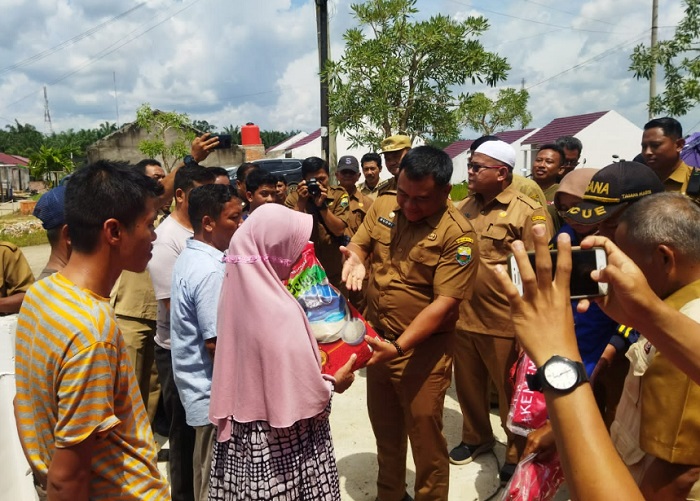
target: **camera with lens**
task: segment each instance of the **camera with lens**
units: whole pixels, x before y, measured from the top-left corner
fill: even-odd
[[[316,179],[317,178],[311,178],[306,182],[308,192],[311,197],[313,198],[317,198],[321,193],[321,188],[319,184]]]

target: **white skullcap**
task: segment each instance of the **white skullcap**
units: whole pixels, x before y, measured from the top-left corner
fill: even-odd
[[[511,168],[514,168],[516,157],[516,153],[513,147],[504,141],[496,140],[491,141],[486,141],[477,148],[474,153],[480,153],[499,161],[507,165]]]

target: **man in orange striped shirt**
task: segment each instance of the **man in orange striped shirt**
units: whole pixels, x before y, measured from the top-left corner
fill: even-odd
[[[149,261],[154,238],[155,198],[161,189],[155,181],[125,165],[99,162],[76,172],[67,187],[65,198],[65,217],[73,252],[63,270],[33,285],[26,294],[18,319],[16,350],[16,383],[15,410],[21,444],[34,473],[38,492],[52,500],[170,500],[167,483],[158,472],[155,446],[148,419],[125,345],[108,298],[112,286],[123,270],[142,272]]]

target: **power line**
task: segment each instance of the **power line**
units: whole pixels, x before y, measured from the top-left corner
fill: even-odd
[[[95,33],[112,23],[130,14],[145,5],[145,3],[141,3],[88,30],[68,40],[62,42],[52,47],[27,58],[2,69],[0,69],[1,74],[26,66],[38,61],[74,44]]]
[[[584,61],[573,66],[554,75],[534,84],[527,87],[526,90],[529,90],[544,83],[560,76],[570,71],[581,67],[596,60],[601,59],[625,46],[636,42],[646,36],[647,29],[643,33],[618,45],[604,51]]]
[[[601,23],[606,24],[611,26],[615,26],[615,23],[613,23],[606,21],[594,18],[590,18],[577,13],[564,10],[531,0],[522,0],[525,2],[531,3],[545,8],[550,10],[559,12],[575,16],[580,17],[584,19]]]
[[[151,31],[162,24],[200,1],[201,0],[194,0],[172,14],[167,16],[134,37],[128,38],[128,36],[138,31],[139,28],[134,29],[128,34],[126,39],[122,38],[118,41],[104,48],[86,62],[70,72],[66,73],[49,83],[49,85],[54,85],[66,79],[87,67],[109,55]],[[19,99],[8,104],[3,108],[7,109],[34,95],[37,91],[33,91]]]
[[[595,33],[616,34],[624,34],[626,33],[598,30],[593,30],[581,28],[575,28],[571,26],[567,26],[557,25],[536,20],[517,16],[487,9],[482,7],[478,7],[472,4],[463,2],[458,0],[449,0],[454,3],[473,8],[478,10],[505,17],[536,24],[558,28],[575,31]]]

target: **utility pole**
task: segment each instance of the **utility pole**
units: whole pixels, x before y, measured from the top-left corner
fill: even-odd
[[[331,182],[335,183],[335,142],[329,131],[329,113],[328,90],[328,82],[325,74],[326,64],[329,58],[328,15],[328,0],[315,0],[316,8],[317,31],[319,52],[320,86],[320,109],[322,158],[328,162],[331,172]]]
[[[116,124],[117,130],[119,127],[119,116],[118,99],[116,83],[116,73],[114,70],[113,72],[114,93],[115,98],[116,118]]]
[[[658,31],[658,0],[652,0],[652,15],[651,38],[651,49],[653,55],[656,50]],[[653,99],[656,95],[656,63],[653,63],[651,70],[649,85],[649,107]],[[650,120],[654,118],[651,109],[649,109],[648,119]]]
[[[45,123],[48,123],[49,130],[50,134],[53,134],[53,130],[49,107],[49,103],[47,95],[47,89],[45,84],[43,88],[44,100],[44,117]]]

